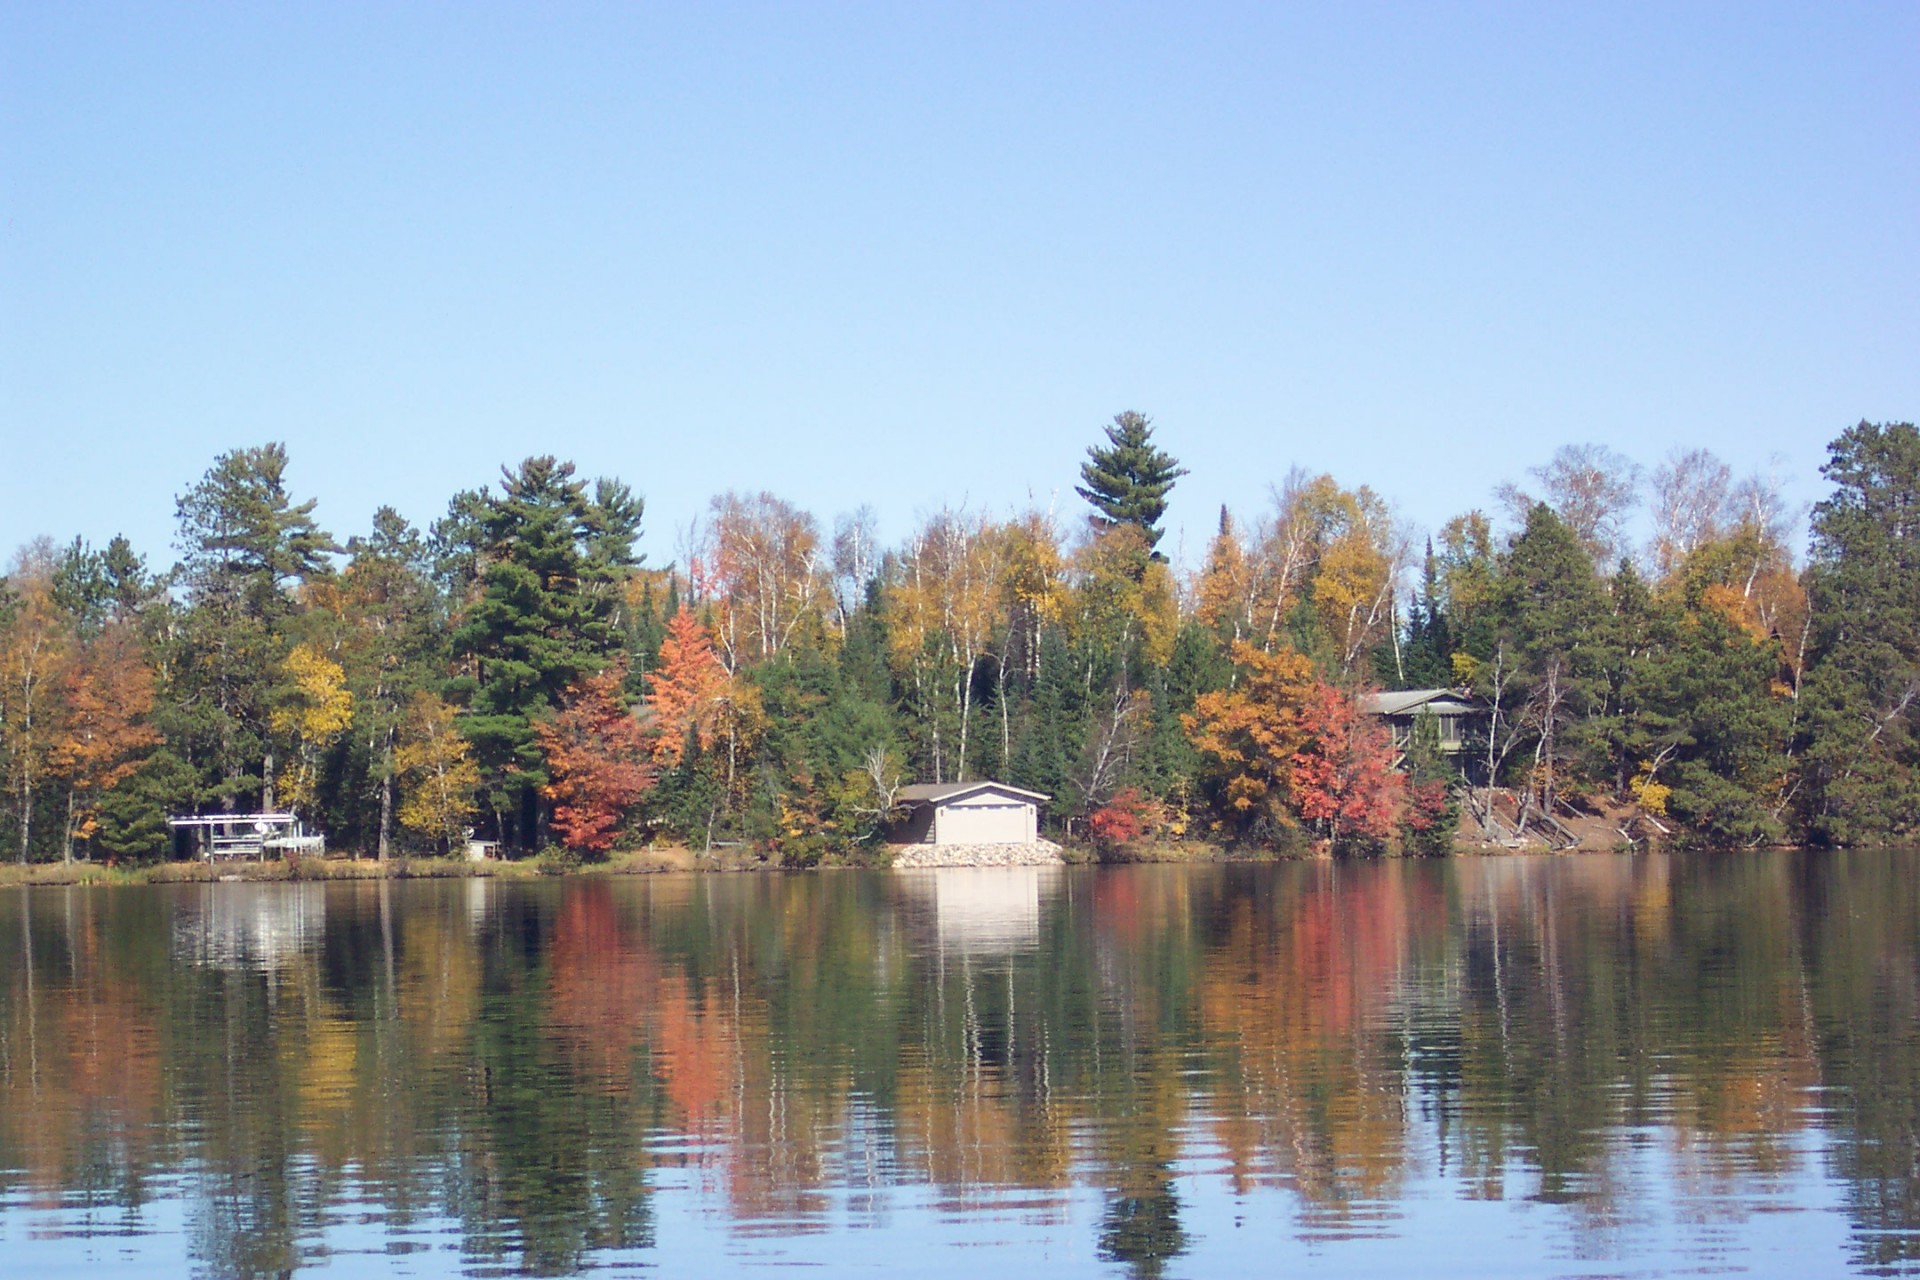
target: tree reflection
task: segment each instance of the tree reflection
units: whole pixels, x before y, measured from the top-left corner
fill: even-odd
[[[138,1213],[157,1196],[185,1196],[193,1261],[209,1277],[286,1275],[326,1260],[341,1205],[359,1204],[396,1241],[451,1218],[471,1265],[566,1274],[652,1247],[662,1170],[673,1170],[744,1234],[816,1232],[921,1194],[939,1213],[991,1213],[1011,1194],[1044,1221],[1069,1224],[1074,1188],[1100,1188],[1101,1216],[1084,1225],[1086,1254],[1152,1278],[1194,1246],[1188,1205],[1212,1183],[1234,1196],[1285,1196],[1316,1240],[1374,1233],[1416,1181],[1468,1198],[1553,1203],[1596,1254],[1673,1201],[1704,1220],[1799,1179],[1838,1178],[1855,1231],[1852,1266],[1894,1271],[1920,1263],[1920,893],[1897,855],[1707,859],[1614,858],[1074,870],[1046,882],[1013,929],[992,930],[925,889],[888,876],[682,877],[511,885],[329,884],[270,945],[186,947],[180,931],[209,916],[205,888],[15,893],[0,909],[0,1198],[58,1213],[77,1196]],[[254,897],[243,921],[278,920],[279,903]]]

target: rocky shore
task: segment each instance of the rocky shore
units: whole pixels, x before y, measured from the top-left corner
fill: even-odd
[[[948,867],[987,867],[1059,865],[1064,862],[1060,846],[1045,839],[1029,843],[1015,844],[973,844],[939,845],[921,844],[898,846],[892,865],[895,870]]]

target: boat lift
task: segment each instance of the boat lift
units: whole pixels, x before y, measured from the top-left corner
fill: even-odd
[[[256,859],[289,854],[318,854],[324,852],[324,836],[306,834],[298,817],[291,813],[229,813],[170,817],[167,823],[179,838],[191,838],[197,856],[208,861]]]

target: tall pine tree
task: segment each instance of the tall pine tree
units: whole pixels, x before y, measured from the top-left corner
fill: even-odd
[[[1178,478],[1188,473],[1175,459],[1152,443],[1152,421],[1139,413],[1128,411],[1118,414],[1104,430],[1108,444],[1090,447],[1081,469],[1082,484],[1075,491],[1095,508],[1093,524],[1103,530],[1125,525],[1139,529],[1149,549],[1156,548],[1163,532],[1158,525],[1166,510],[1168,494]],[[1164,561],[1165,557],[1154,551],[1155,558]]]

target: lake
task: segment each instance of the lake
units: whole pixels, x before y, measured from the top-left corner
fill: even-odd
[[[1199,1277],[1246,1274],[1532,1276],[1920,1274],[1920,898],[1910,852],[1286,864],[32,889],[0,893],[0,1273],[37,1276],[752,1275],[810,1266],[834,1274]]]

